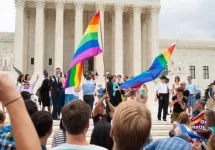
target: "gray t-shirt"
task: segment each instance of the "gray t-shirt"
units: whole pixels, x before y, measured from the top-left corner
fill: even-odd
[[[67,144],[64,144],[60,145],[51,149],[52,150],[106,150],[108,149],[99,146],[93,145],[79,145]]]

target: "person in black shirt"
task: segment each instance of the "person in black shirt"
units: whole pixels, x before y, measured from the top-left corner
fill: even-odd
[[[99,100],[96,104],[94,109],[92,113],[92,116],[94,124],[95,125],[100,121],[106,121],[110,123],[112,119],[112,116],[115,110],[114,106],[110,103],[110,98],[108,94],[106,93],[101,100]],[[105,106],[103,102],[105,100],[108,105],[110,109],[110,113],[105,113]]]
[[[110,103],[113,104],[114,103],[113,88],[113,84],[116,80],[116,76],[115,75],[111,75],[113,76],[108,77],[108,81],[109,80],[106,84],[107,91],[106,91],[108,94],[110,98]],[[106,113],[109,113],[110,111],[109,105],[106,103]]]
[[[183,95],[183,89],[179,87],[177,90],[177,95],[172,97],[172,101],[171,106],[173,106],[172,121],[171,119],[172,124],[173,122],[178,120],[178,116],[179,116],[181,112],[183,112],[187,104],[187,100]]]
[[[180,88],[184,89],[183,90],[184,99],[185,97],[187,101],[188,99],[188,98],[190,94],[190,93],[186,88],[186,83],[185,82],[181,82],[180,84]]]

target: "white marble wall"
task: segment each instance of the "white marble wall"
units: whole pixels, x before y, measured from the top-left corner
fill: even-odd
[[[186,74],[189,75],[189,66],[195,66],[195,74],[196,78],[193,80],[202,90],[206,88],[209,84],[215,80],[215,71],[214,73],[215,67],[215,58],[214,60],[215,54],[215,41],[200,41],[182,40],[178,40],[177,44],[170,61],[168,65],[171,70],[172,63],[171,65],[173,59],[174,60],[181,61],[183,65],[183,69],[182,74]],[[174,40],[170,39],[169,40],[165,39],[161,39],[160,42],[160,50],[162,51],[166,49],[168,44],[170,45]],[[203,66],[209,66],[209,79],[203,79]],[[187,82],[185,78],[184,80],[186,82]]]
[[[13,54],[14,50],[13,52],[14,46],[14,33],[0,32],[0,54],[1,54],[5,51],[3,50],[10,49]]]

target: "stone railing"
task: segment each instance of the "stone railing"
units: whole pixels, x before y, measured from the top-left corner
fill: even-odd
[[[69,3],[73,3],[79,1],[77,2],[93,3],[105,3],[107,4],[120,3],[127,5],[133,4],[152,5],[160,5],[160,0],[67,0],[64,2]],[[53,2],[58,1],[58,0],[46,0],[46,2]],[[29,1],[36,1],[34,0],[25,0],[26,2]],[[62,0],[59,0],[60,1]]]

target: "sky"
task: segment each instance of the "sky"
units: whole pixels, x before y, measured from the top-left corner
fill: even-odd
[[[160,38],[166,38],[187,39],[191,39],[196,40],[194,39],[207,40],[215,40],[215,12],[214,8],[215,4],[215,0],[161,0],[161,7],[159,21],[159,28]],[[14,0],[0,0],[0,32],[15,32],[15,11]]]

